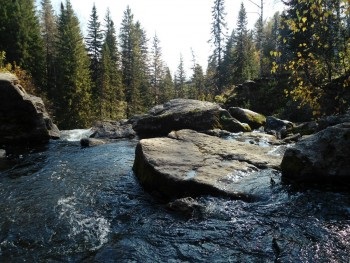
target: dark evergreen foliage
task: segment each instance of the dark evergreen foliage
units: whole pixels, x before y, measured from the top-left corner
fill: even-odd
[[[1,38],[0,45],[0,50],[6,52],[6,57],[8,62],[17,64],[30,73],[34,79],[35,84],[39,86],[41,90],[44,90],[45,80],[43,42],[40,31],[39,19],[38,18],[35,11],[34,0],[0,0],[0,34]]]
[[[81,128],[90,126],[94,113],[92,110],[91,91],[91,77],[89,67],[90,66],[89,59],[85,46],[78,19],[74,13],[70,0],[66,0],[66,5],[62,4],[58,24],[57,55],[57,73],[59,77],[57,81],[55,101],[57,122],[61,129],[76,128]]]
[[[92,92],[93,96],[97,96],[98,92],[98,78],[100,74],[101,62],[102,53],[103,35],[101,27],[101,23],[99,21],[97,11],[95,4],[94,4],[91,12],[90,19],[88,22],[88,31],[86,39],[86,43],[88,52],[90,59],[90,67],[92,79],[93,87]]]

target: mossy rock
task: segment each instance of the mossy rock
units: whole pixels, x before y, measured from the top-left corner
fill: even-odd
[[[266,121],[266,117],[263,115],[250,110],[237,107],[231,107],[230,109],[229,107],[229,112],[233,118],[235,118],[239,121],[243,123],[247,123],[252,129],[257,129],[265,125]]]

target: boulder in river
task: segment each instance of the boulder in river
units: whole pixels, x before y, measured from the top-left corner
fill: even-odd
[[[150,110],[148,114],[137,118],[133,126],[134,130],[142,137],[150,137],[165,136],[170,132],[174,130],[189,129],[201,131],[211,130],[217,128],[226,130],[230,132],[235,132],[250,131],[251,129],[248,124],[242,123],[231,116],[226,110],[222,109],[219,105],[214,103],[187,99],[174,99],[164,104],[156,106]]]
[[[51,138],[55,139],[59,138],[60,133],[56,125],[53,123],[46,110],[43,102],[41,98],[27,94],[23,88],[19,84],[17,77],[9,73],[0,73],[0,144],[9,145],[7,144],[28,143],[45,143]]]
[[[279,169],[282,155],[276,153],[276,148],[281,146],[267,146],[262,147],[248,142],[242,142],[235,140],[226,140],[189,130],[172,131],[167,137],[140,140],[136,148],[136,154],[133,169],[141,184],[149,191],[159,193],[167,198],[174,198],[203,195],[217,195],[250,200],[264,187],[270,187],[270,174],[274,174],[275,169]]]
[[[102,145],[106,143],[106,141],[98,139],[92,138],[83,138],[81,139],[80,140],[80,145],[85,148],[86,147],[90,147]]]
[[[329,127],[315,134],[301,140],[292,147],[288,148],[284,155],[281,165],[283,179],[288,181],[309,183],[316,184],[322,184],[326,183],[337,184],[349,184],[350,180],[350,122]]]
[[[136,134],[132,127],[132,124],[130,124],[125,121],[100,121],[96,123],[92,129],[93,133],[90,137],[94,138],[105,139],[114,139],[129,138],[133,138],[137,135]]]
[[[272,116],[268,116],[266,119],[266,123],[264,128],[266,132],[270,134],[274,134],[278,139],[282,139],[286,137],[290,133],[294,126],[295,125],[291,122],[287,120],[282,120]]]
[[[265,125],[266,121],[266,117],[261,114],[255,112],[250,110],[237,107],[229,107],[229,112],[233,118],[235,118],[241,122],[246,123],[253,129],[257,129]]]

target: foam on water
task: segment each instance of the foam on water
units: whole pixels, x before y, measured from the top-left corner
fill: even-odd
[[[65,198],[58,199],[56,210],[59,214],[59,219],[67,222],[70,228],[70,233],[68,234],[68,238],[89,244],[91,245],[90,250],[93,251],[97,250],[103,246],[108,240],[108,235],[110,232],[110,223],[103,217],[96,212],[90,213],[84,213],[78,206],[77,199],[73,196]]]
[[[66,141],[80,141],[82,138],[86,138],[90,136],[93,132],[91,128],[89,129],[83,129],[65,130],[61,131],[61,140]]]

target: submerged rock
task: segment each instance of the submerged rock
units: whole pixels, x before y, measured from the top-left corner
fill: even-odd
[[[214,195],[219,195],[250,200],[254,195],[253,193],[259,185],[255,183],[259,178],[260,171],[267,170],[279,169],[282,156],[274,153],[275,148],[271,146],[261,147],[253,144],[231,140],[226,140],[196,132],[191,130],[181,130],[170,133],[166,138],[143,139],[139,142],[136,148],[136,154],[133,169],[141,184],[148,190],[158,192],[169,198],[175,197],[196,196],[205,194]],[[268,177],[267,184],[269,184],[270,178]],[[247,184],[241,183],[243,181],[247,182]]]
[[[82,138],[80,141],[81,146],[84,147],[91,147],[105,144],[106,142],[103,140],[91,138]]]
[[[59,138],[60,133],[56,125],[53,123],[46,110],[43,102],[41,98],[27,94],[23,88],[19,84],[17,77],[8,73],[0,73],[0,144],[29,143],[45,143],[51,138],[55,139]]]
[[[344,123],[329,127],[315,134],[301,140],[292,147],[286,150],[281,166],[283,178],[289,181],[312,183],[321,184],[325,183],[344,184],[349,184],[350,180],[350,123]]]
[[[234,118],[225,110],[215,103],[186,99],[174,99],[162,105],[156,106],[150,110],[148,114],[137,118],[133,126],[134,130],[142,137],[150,137],[165,136],[173,130],[190,129],[198,131],[212,130],[217,128],[226,130],[232,132],[251,131],[249,125],[240,122]]]
[[[205,207],[202,206],[199,202],[194,199],[190,197],[183,197],[185,198],[180,198],[168,203],[166,207],[170,210],[175,212],[181,215],[186,217],[201,216],[202,212],[205,211]]]

